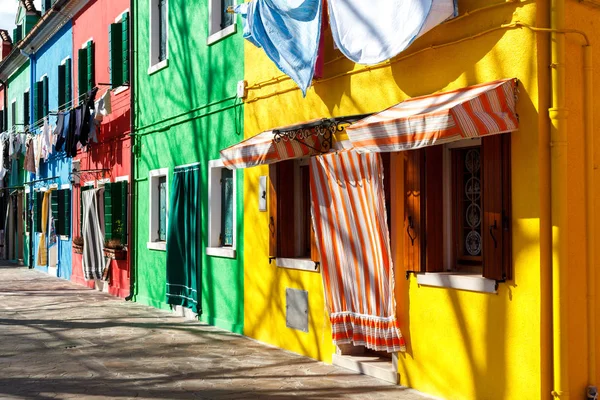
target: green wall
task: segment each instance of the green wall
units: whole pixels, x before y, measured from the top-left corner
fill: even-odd
[[[190,2],[183,0],[169,0],[168,66],[149,75],[149,13],[147,1],[136,1],[135,18],[135,40],[136,52],[134,81],[135,87],[135,127],[134,165],[135,169],[134,188],[135,204],[134,227],[134,300],[155,307],[168,309],[165,299],[166,252],[147,249],[149,230],[149,196],[148,175],[150,170],[169,167],[169,185],[172,181],[174,166],[200,162],[202,181],[200,197],[202,205],[202,321],[239,333],[243,333],[243,214],[243,171],[238,171],[236,176],[237,196],[237,252],[235,260],[206,256],[204,250],[208,242],[208,161],[219,158],[220,150],[243,139],[243,107],[240,100],[235,98],[237,82],[243,79],[243,41],[239,19],[236,33],[210,46],[206,45],[208,33],[208,5],[206,1]]]
[[[30,72],[29,61],[26,61],[18,70],[9,77],[8,82],[7,98],[8,102],[7,109],[9,113],[8,122],[8,126],[11,127],[13,123],[11,109],[13,100],[16,100],[17,115],[16,122],[18,124],[23,124],[23,95],[25,90],[29,89],[30,83]],[[23,125],[17,125],[17,131],[23,131]]]

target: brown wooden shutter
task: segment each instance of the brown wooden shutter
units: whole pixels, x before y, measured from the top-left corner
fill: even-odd
[[[444,270],[443,247],[444,233],[443,212],[444,208],[443,201],[443,157],[444,147],[439,145],[435,146],[427,147],[425,151],[425,200],[426,208],[425,237],[426,257],[425,268],[427,272],[441,272]]]
[[[278,233],[278,249],[277,256],[293,258],[297,257],[295,235],[296,235],[295,216],[295,207],[294,172],[295,168],[293,159],[278,163],[277,180],[277,210],[279,232]]]
[[[269,257],[277,257],[277,231],[278,233],[277,224],[278,205],[277,192],[277,165],[272,163],[269,167],[269,192],[268,196],[269,208]]]
[[[510,168],[510,134],[504,134],[482,138],[482,149],[483,177],[482,181],[483,191],[483,222],[482,226],[483,246],[483,276],[490,279],[501,280],[510,279],[512,274],[511,267],[511,231]]]
[[[424,212],[425,210],[425,198],[422,191],[422,186],[424,170],[423,166],[425,153],[423,150],[405,151],[404,182],[405,203],[404,210],[404,266],[407,271],[421,272],[424,259],[424,252],[425,248],[423,244],[424,234],[424,229],[422,229],[422,224],[425,220]]]

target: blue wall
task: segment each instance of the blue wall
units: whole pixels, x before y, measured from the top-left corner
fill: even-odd
[[[33,55],[32,76],[34,80],[31,84],[32,89],[44,74],[48,76],[48,105],[50,111],[56,111],[58,107],[58,67],[66,57],[73,60],[72,39],[72,25],[69,21]],[[41,161],[39,175],[29,174],[29,180],[34,180],[58,176],[58,179],[42,183],[35,186],[47,187],[53,183],[57,183],[59,189],[66,185],[70,187],[69,174],[72,168],[71,158],[66,157],[64,151],[59,153],[53,152],[45,163]],[[58,258],[58,275],[65,279],[70,279],[72,268],[71,256],[72,242],[72,235],[65,240],[59,239]],[[36,234],[34,240],[34,264],[37,269],[47,272],[47,267],[37,267],[37,249],[39,241],[39,234]],[[56,116],[49,116],[49,124],[54,127],[56,123]],[[31,123],[36,123],[33,119],[33,113],[31,110]],[[33,106],[33,97],[30,102]],[[38,134],[42,129],[37,129]],[[73,81],[70,86],[73,87]]]

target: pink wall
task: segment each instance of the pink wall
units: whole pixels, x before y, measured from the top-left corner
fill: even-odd
[[[117,177],[129,176],[131,163],[130,126],[130,99],[129,88],[111,91],[112,113],[103,119],[98,134],[99,143],[90,145],[87,150],[80,150],[74,160],[80,160],[80,170],[101,169],[109,170],[99,174],[82,174],[81,184],[93,180],[108,178],[113,183]],[[99,90],[96,99],[100,98],[110,87],[97,84],[110,82],[109,61],[109,25],[129,7],[129,0],[99,0],[91,2],[73,18],[73,70],[74,90],[73,97],[76,98],[78,93],[78,49],[91,38],[95,43],[95,80]],[[129,296],[130,269],[128,259],[111,261],[109,293],[121,297]],[[80,232],[80,186],[75,184],[73,194],[73,230]],[[73,254],[72,280],[90,287],[94,287],[94,282],[86,282],[82,276],[81,255]],[[129,238],[132,230],[129,226]]]

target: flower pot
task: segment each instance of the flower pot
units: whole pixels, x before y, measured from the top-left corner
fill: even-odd
[[[117,260],[124,260],[126,259],[127,251],[124,249],[116,249],[104,248],[104,255],[108,258],[109,258]]]

